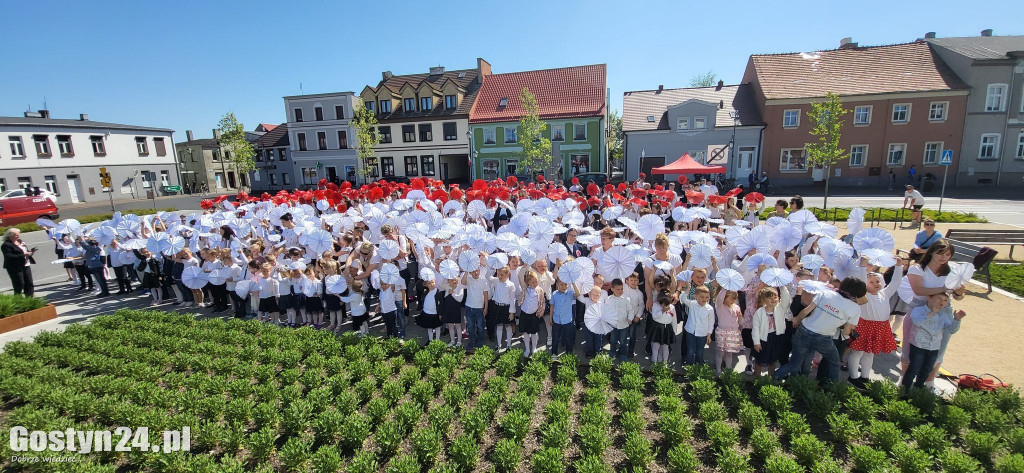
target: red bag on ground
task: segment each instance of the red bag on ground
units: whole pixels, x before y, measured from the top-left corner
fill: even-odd
[[[982,391],[993,391],[1000,388],[1010,387],[1008,383],[1004,383],[993,375],[987,374],[992,377],[979,376],[968,374],[963,374],[959,376],[958,384],[958,388],[962,389],[964,388]]]

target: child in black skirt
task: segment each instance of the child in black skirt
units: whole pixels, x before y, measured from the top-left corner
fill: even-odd
[[[142,276],[142,287],[150,290],[150,294],[152,298],[150,305],[156,305],[161,302],[162,298],[161,283],[161,275],[160,260],[154,255],[146,249],[140,249],[140,254],[145,258],[139,265],[143,271]]]
[[[462,325],[462,308],[465,295],[465,288],[461,283],[461,279],[447,279],[445,288],[439,288],[437,293],[438,303],[438,312],[442,323],[447,324],[451,335],[451,341],[448,346],[456,346],[461,347]]]
[[[769,287],[761,289],[758,293],[757,302],[758,308],[752,319],[752,332],[754,367],[754,376],[760,376],[763,368],[767,368],[769,376],[773,374],[779,358],[780,340],[785,333],[786,326],[785,317],[791,303],[788,290],[785,286],[779,289]]]
[[[309,265],[304,272],[306,279],[304,283],[303,291],[305,298],[305,311],[308,318],[312,319],[313,328],[320,329],[323,325],[323,312],[324,308],[323,299],[324,288],[322,279],[318,277],[314,270],[314,265]]]
[[[526,286],[520,298],[519,303],[522,313],[520,317],[519,328],[523,334],[524,348],[524,355],[529,356],[536,351],[539,340],[539,331],[543,318],[544,297],[543,291],[538,288],[539,280],[536,272],[529,270],[524,276],[524,282]]]
[[[421,312],[415,319],[415,323],[427,330],[428,342],[440,339],[442,322],[438,310],[440,299],[437,293],[435,279],[421,279],[422,284],[427,291],[421,302]]]

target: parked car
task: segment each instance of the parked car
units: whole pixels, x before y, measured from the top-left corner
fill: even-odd
[[[29,196],[25,189],[21,188],[16,189],[11,189],[0,193],[0,199],[4,199],[18,197],[22,197]],[[36,188],[33,188],[33,193],[38,192],[38,197],[44,197],[50,200],[54,203],[56,203],[56,195],[48,190]]]
[[[593,181],[598,187],[603,188],[608,183],[609,179],[607,174],[599,172],[588,172],[586,173],[581,173],[569,177],[578,177],[581,185],[585,187],[588,185],[589,181]]]
[[[46,197],[24,197],[12,197],[0,199],[0,224],[5,226],[28,222],[32,222],[41,217],[46,217],[54,220],[59,217],[58,209],[55,203]]]

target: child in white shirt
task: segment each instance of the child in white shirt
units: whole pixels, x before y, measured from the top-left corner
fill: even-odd
[[[714,306],[710,302],[710,291],[705,285],[695,287],[695,300],[686,299],[682,302],[688,309],[688,317],[684,328],[687,341],[687,350],[684,364],[689,365],[697,363],[704,363],[704,347],[711,342],[711,334],[714,328],[715,314]]]

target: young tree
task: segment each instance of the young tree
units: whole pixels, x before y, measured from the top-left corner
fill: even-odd
[[[698,74],[694,75],[690,82],[690,87],[708,87],[716,85],[718,78],[713,70],[710,70],[705,73]]]
[[[220,146],[228,164],[239,176],[248,174],[255,169],[255,151],[251,142],[246,139],[244,128],[232,112],[228,112],[219,121],[218,128],[221,133]]]
[[[609,115],[609,127],[610,131],[608,157],[609,155],[609,166],[622,168],[624,155],[623,142],[622,119],[617,110],[613,110]]]
[[[826,96],[825,101],[812,103],[812,108],[808,115],[811,121],[815,125],[810,134],[817,137],[817,141],[805,143],[808,165],[815,166],[822,166],[825,174],[825,194],[823,208],[827,208],[827,202],[831,172],[831,166],[847,158],[846,150],[839,146],[843,116],[850,112],[844,108],[839,96],[834,93],[830,92]]]
[[[364,105],[360,104],[356,107],[350,123],[355,131],[357,159],[359,163],[358,170],[358,174],[365,183],[371,175],[372,164],[371,160],[374,156],[374,149],[380,143],[381,139],[377,132],[377,128],[378,122],[373,111],[366,109]]]
[[[550,139],[542,136],[542,132],[547,128],[547,124],[539,119],[537,102],[535,97],[525,86],[521,92],[520,101],[525,112],[519,122],[520,143],[523,149],[519,154],[519,165],[530,172],[535,174],[538,170],[545,171],[551,166],[553,157]]]

